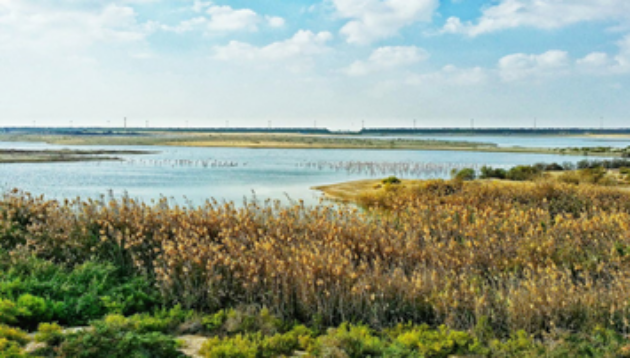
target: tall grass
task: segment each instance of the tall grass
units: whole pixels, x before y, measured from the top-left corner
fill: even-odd
[[[414,187],[388,186],[388,190],[361,199],[367,210],[326,206],[305,207],[299,203],[289,208],[273,202],[251,202],[241,207],[210,201],[198,208],[171,206],[164,200],[152,206],[129,198],[107,201],[90,200],[50,201],[17,191],[5,194],[0,203],[0,246],[14,253],[26,252],[67,266],[100,258],[114,263],[120,270],[149,277],[161,293],[166,304],[211,311],[244,304],[265,307],[283,318],[336,324],[346,321],[363,322],[379,328],[409,321],[448,325],[454,329],[470,329],[485,318],[496,332],[508,333],[521,329],[536,335],[552,329],[588,331],[599,325],[627,333],[630,328],[630,194],[607,188],[549,183],[497,183],[430,181]]]

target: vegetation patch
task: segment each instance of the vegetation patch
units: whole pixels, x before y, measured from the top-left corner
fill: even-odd
[[[200,353],[203,357],[274,357],[301,354],[328,357],[447,357],[453,355],[475,355],[487,357],[569,356],[628,357],[630,346],[625,333],[630,329],[627,288],[630,284],[630,193],[601,185],[602,169],[575,169],[591,181],[572,185],[561,180],[505,181],[434,180],[383,185],[358,197],[364,208],[327,205],[307,206],[252,202],[242,207],[210,201],[200,208],[171,207],[166,200],[151,205],[126,198],[109,201],[50,201],[17,191],[5,193],[0,202],[0,356],[95,357],[179,357],[181,346],[175,337],[192,334],[208,338]],[[42,346],[26,353],[29,331]]]

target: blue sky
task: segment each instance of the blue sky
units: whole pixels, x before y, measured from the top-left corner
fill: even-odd
[[[477,126],[532,126],[535,118],[540,127],[581,126],[630,126],[630,0],[377,0],[219,1],[155,0],[0,0],[0,125],[56,125],[97,126],[120,125],[124,116],[135,126],[208,126],[266,126],[270,120],[274,126],[320,126],[357,130],[363,121],[369,127],[412,126],[414,118],[419,126],[467,126],[473,117]]]

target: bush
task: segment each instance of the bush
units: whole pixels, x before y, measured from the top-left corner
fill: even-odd
[[[109,315],[104,318],[104,322],[111,327],[116,327],[122,330],[130,330],[139,333],[148,333],[152,332],[169,333],[174,333],[179,331],[181,325],[195,319],[195,314],[193,311],[183,310],[179,305],[169,310],[164,309],[156,312],[152,315],[147,313],[137,314],[132,316],[126,317],[122,315],[116,314]]]
[[[14,342],[20,346],[26,345],[30,340],[27,333],[24,332],[19,329],[11,327],[4,325],[0,325],[0,339],[4,339],[8,341]]]
[[[382,184],[387,184],[391,185],[400,184],[401,182],[401,180],[394,176],[391,176],[387,178],[382,180]]]
[[[237,337],[229,338],[223,338],[214,337],[207,340],[203,345],[199,352],[204,358],[257,358],[258,349],[256,344],[247,338],[240,335],[235,336]]]
[[[179,345],[175,339],[158,332],[146,333],[139,333],[111,321],[96,321],[91,328],[72,333],[65,334],[61,343],[56,347],[52,347],[56,355],[63,357],[90,358],[137,358],[184,358],[184,354],[178,351]]]
[[[541,176],[542,171],[540,169],[533,166],[525,165],[520,165],[510,169],[507,173],[506,176],[507,179],[515,181],[526,181],[533,180]]]
[[[18,325],[19,327],[29,329],[34,329],[40,321],[48,321],[52,316],[52,312],[51,308],[43,298],[38,297],[28,294],[23,294],[14,302],[7,299],[0,300],[0,323],[6,323]]]
[[[597,167],[591,168],[582,169],[575,171],[566,172],[557,177],[560,182],[571,184],[594,184],[606,186],[613,186],[617,184],[617,182],[615,178],[607,174],[607,170],[602,167]]]
[[[228,317],[226,310],[221,310],[214,314],[203,317],[202,322],[205,329],[210,332],[217,332],[222,329]]]
[[[98,319],[109,313],[131,314],[152,309],[159,301],[157,292],[146,279],[139,277],[126,277],[120,274],[117,268],[110,264],[90,262],[71,268],[67,268],[42,259],[21,256],[9,257],[5,254],[0,254],[0,268],[4,273],[0,278],[0,294],[7,298],[0,301],[0,322],[15,323],[21,327],[33,329],[41,322],[55,321],[65,325],[83,325],[93,319]]]
[[[63,341],[64,335],[62,327],[55,323],[43,323],[38,326],[38,330],[35,336],[35,341],[42,343],[46,343],[48,346],[55,347],[60,345]]]
[[[327,334],[318,338],[316,344],[311,348],[310,352],[316,356],[335,357],[333,356],[346,356],[350,358],[371,357],[378,357],[382,356],[385,350],[385,346],[380,339],[372,335],[372,331],[366,326],[357,326],[344,323],[338,328],[329,330]]]
[[[20,313],[17,306],[14,302],[7,299],[0,299],[0,323],[12,324],[17,322]]]
[[[207,340],[203,345],[200,351],[201,355],[208,358],[229,357],[244,357],[269,358],[283,356],[292,356],[297,349],[306,350],[313,341],[313,332],[304,326],[296,326],[289,332],[282,334],[277,334],[270,336],[266,336],[258,332],[254,334],[237,334],[236,336],[220,338],[214,337]]]
[[[17,301],[17,308],[19,312],[18,322],[18,326],[30,329],[36,328],[39,323],[48,321],[52,318],[53,314],[52,308],[45,299],[28,294],[24,294],[19,297]]]
[[[23,350],[21,346],[16,342],[8,340],[5,338],[0,338],[0,357],[5,358],[27,358],[32,356],[27,354]]]
[[[475,179],[476,177],[476,173],[474,169],[470,168],[464,168],[458,171],[454,169],[452,173],[453,179],[460,181],[470,181]]]
[[[267,308],[257,311],[254,307],[250,306],[235,310],[233,308],[227,312],[227,316],[223,327],[227,333],[231,334],[240,333],[251,333],[260,332],[265,335],[272,335],[282,330],[283,322],[279,319],[271,314]]]
[[[390,356],[395,352],[400,356],[418,356],[430,358],[433,357],[448,357],[454,355],[480,354],[487,353],[479,342],[471,335],[465,332],[448,330],[445,326],[441,326],[436,330],[432,330],[426,325],[422,325],[402,332],[394,340],[393,345],[389,348]]]
[[[507,171],[505,169],[499,168],[494,168],[487,166],[483,166],[480,171],[480,178],[483,179],[489,179],[493,178],[500,179],[505,179],[507,175]]]

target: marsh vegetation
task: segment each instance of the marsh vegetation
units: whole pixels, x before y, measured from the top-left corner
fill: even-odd
[[[138,155],[152,153],[147,151],[129,150],[72,150],[68,149],[56,150],[29,150],[7,149],[0,149],[0,163],[32,163],[55,162],[101,161],[118,161],[123,159],[112,155]]]
[[[446,180],[411,182],[388,179],[355,199],[366,209],[323,204],[309,207],[297,202],[292,206],[254,200],[241,205],[211,201],[200,207],[172,206],[165,200],[151,205],[131,199],[51,201],[18,191],[6,193],[0,202],[1,301],[2,338],[0,349],[20,357],[29,338],[22,331],[39,331],[41,346],[31,354],[65,357],[91,351],[90,356],[128,356],[175,357],[183,354],[175,336],[194,333],[208,338],[199,352],[204,357],[274,357],[304,351],[313,356],[350,356],[441,357],[453,354],[475,354],[485,356],[568,356],[585,353],[597,356],[623,356],[630,346],[624,335],[630,330],[629,288],[630,284],[630,194],[613,187],[553,180],[515,182]],[[64,332],[61,326],[91,325],[80,331]]]

